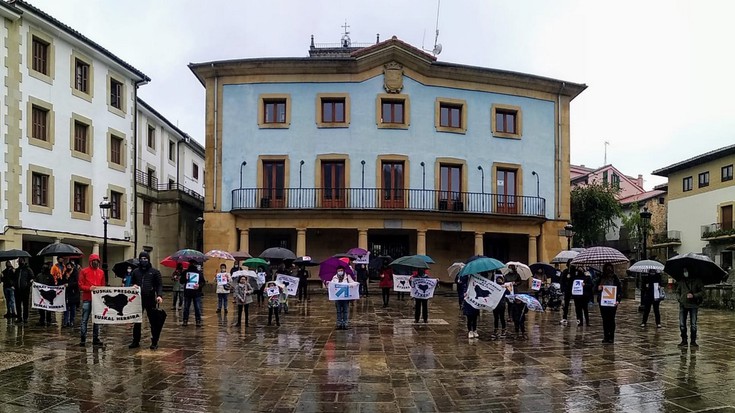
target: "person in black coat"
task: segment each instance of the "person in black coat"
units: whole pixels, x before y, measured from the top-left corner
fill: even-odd
[[[573,277],[575,273],[574,266],[571,265],[571,259],[567,261],[567,268],[561,272],[561,289],[564,297],[563,304],[563,312],[562,319],[559,323],[566,325],[569,311],[569,305],[572,298]]]
[[[74,262],[68,261],[65,266],[61,281],[66,287],[66,310],[63,315],[62,327],[73,327],[75,319],[76,311],[80,304],[79,271]]]
[[[6,261],[6,266],[2,273],[2,279],[4,296],[6,301],[6,313],[3,318],[13,319],[16,318],[15,309],[15,271],[10,261]]]
[[[151,342],[150,349],[154,350],[158,348],[158,343],[162,326],[157,325],[154,314],[157,305],[163,302],[162,293],[162,277],[160,271],[151,266],[149,252],[143,251],[138,254],[139,266],[131,273],[131,285],[140,287],[140,294],[143,310],[146,312],[151,330]],[[133,340],[129,346],[130,349],[140,347],[141,329],[141,323],[134,323],[133,330]]]
[[[192,302],[194,303],[194,308],[196,324],[198,327],[202,325],[202,320],[201,297],[204,295],[202,290],[206,282],[202,273],[198,267],[198,263],[194,260],[190,260],[188,267],[181,275],[180,282],[184,288],[184,301],[183,322],[183,326],[187,326],[188,324],[189,313]],[[198,275],[198,283],[189,284],[189,274],[194,274]]]
[[[622,298],[622,285],[619,279],[615,273],[613,265],[608,263],[603,266],[603,273],[597,281],[595,290],[598,295],[598,301],[601,315],[603,322],[603,331],[604,337],[601,343],[613,344],[616,325],[615,319],[617,308]],[[605,286],[613,286],[617,287],[614,305],[610,306],[604,306],[602,298],[603,290]]]
[[[642,296],[641,300],[644,306],[643,316],[641,326],[645,328],[651,308],[653,307],[657,328],[661,328],[660,303],[660,301],[664,298],[659,295],[658,299],[655,298],[655,288],[661,286],[661,277],[660,273],[653,269],[650,269],[647,277],[642,277],[641,292]]]
[[[582,280],[583,284],[583,291],[582,295],[573,296],[577,321],[577,326],[581,326],[584,324],[590,326],[588,304],[592,296],[592,288],[593,288],[591,276],[581,268],[577,268],[572,279],[575,280]]]
[[[57,285],[51,273],[52,262],[46,262],[42,267],[42,271],[38,274],[36,282],[44,285],[51,286]],[[55,318],[52,311],[38,309],[39,317],[39,322],[36,324],[39,326],[50,326],[55,323]]]
[[[30,302],[30,294],[33,281],[35,277],[34,273],[28,265],[25,258],[18,258],[18,267],[15,272],[15,281],[16,314],[23,323],[28,323],[29,308]]]

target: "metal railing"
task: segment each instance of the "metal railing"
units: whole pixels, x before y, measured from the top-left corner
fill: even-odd
[[[414,189],[387,190],[379,188],[344,188],[340,189],[324,188],[242,188],[232,190],[232,210],[265,209],[357,209],[431,211],[440,211],[466,213],[514,215],[545,217],[545,199],[540,197],[518,196],[486,193],[456,192]]]
[[[201,194],[181,184],[173,183],[167,183],[159,184],[157,178],[140,170],[136,170],[136,183],[157,191],[165,191],[174,190],[182,192],[200,201],[204,202],[204,196]]]
[[[735,237],[735,221],[722,221],[724,222],[715,223],[701,226],[701,238],[713,238],[723,236],[731,236]]]
[[[669,230],[669,231],[658,233],[653,234],[652,239],[653,244],[659,244],[670,243],[681,242],[681,232],[677,230]]]

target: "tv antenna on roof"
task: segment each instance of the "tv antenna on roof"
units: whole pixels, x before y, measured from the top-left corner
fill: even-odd
[[[439,42],[438,44],[439,30],[438,28],[439,20],[440,0],[437,0],[437,16],[436,20],[435,37],[434,47],[433,48],[430,52],[435,56],[441,53],[442,49],[442,46]],[[421,48],[425,51],[430,51],[427,49],[423,49],[423,47]]]

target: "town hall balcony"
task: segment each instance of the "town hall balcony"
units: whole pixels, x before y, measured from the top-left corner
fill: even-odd
[[[429,211],[468,214],[492,214],[531,217],[545,217],[545,199],[539,197],[483,193],[414,189],[389,190],[377,188],[241,188],[232,190],[232,211],[253,210],[302,210],[309,209],[386,210]]]

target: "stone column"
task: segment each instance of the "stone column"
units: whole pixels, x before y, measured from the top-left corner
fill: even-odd
[[[426,231],[424,230],[417,230],[417,254],[426,255]]]
[[[484,255],[484,232],[475,232],[474,254],[475,255]]]
[[[533,263],[538,262],[537,239],[537,235],[528,235],[528,263],[529,265]]]
[[[240,251],[249,252],[249,229],[241,229],[240,232]]]
[[[306,256],[306,228],[297,228],[296,256]]]
[[[366,229],[358,229],[358,247],[363,249],[368,250],[368,230]]]

